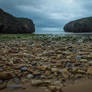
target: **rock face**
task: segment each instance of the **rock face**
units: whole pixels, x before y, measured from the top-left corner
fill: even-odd
[[[80,33],[88,32],[92,32],[92,17],[87,17],[89,18],[85,18],[77,20],[70,22],[64,26],[64,28],[65,32],[69,32]]]
[[[1,9],[0,10],[0,33],[7,33],[11,34],[15,33],[13,34],[24,33],[31,33],[35,32],[35,27],[32,20],[24,18],[17,18],[5,12]]]

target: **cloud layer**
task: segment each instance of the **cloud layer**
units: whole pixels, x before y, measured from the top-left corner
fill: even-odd
[[[34,23],[35,21],[36,27],[63,27],[65,23],[67,23],[68,22],[79,18],[92,16],[92,11],[91,13],[92,5],[92,0],[6,0],[8,1],[4,0],[0,0],[0,8],[2,8],[6,11],[13,14],[14,15],[20,17],[27,17],[33,19]]]

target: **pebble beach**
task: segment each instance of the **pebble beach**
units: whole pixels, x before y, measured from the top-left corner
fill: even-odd
[[[9,41],[4,40],[0,40],[0,92],[15,92],[17,89],[17,92],[23,91],[24,92],[34,92],[58,92],[91,92],[92,88],[90,87],[92,83],[92,38],[90,37],[83,37],[79,36],[79,37],[68,36],[64,37],[57,36],[37,35],[39,36],[34,36],[29,39],[21,39],[19,36],[17,39],[7,40]],[[84,89],[88,89],[86,90],[84,91]]]

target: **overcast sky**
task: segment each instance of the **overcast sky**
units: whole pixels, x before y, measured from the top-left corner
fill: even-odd
[[[0,8],[1,8],[10,13],[11,13],[16,16],[20,17],[24,17],[31,18],[34,22],[36,25],[36,27],[63,27],[64,25],[65,24],[70,21],[78,19],[83,17],[87,17],[92,16],[92,0],[0,0]]]

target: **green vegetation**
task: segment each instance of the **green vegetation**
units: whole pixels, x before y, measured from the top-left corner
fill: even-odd
[[[35,36],[37,35],[33,34],[0,34],[0,40],[10,40],[23,39],[30,39]]]
[[[21,39],[25,40],[29,40],[33,39],[31,40],[45,41],[53,41],[51,40],[55,41],[59,41],[62,40],[68,42],[66,41],[71,41],[76,42],[77,41],[81,42],[92,41],[92,37],[90,36],[65,36],[55,35],[51,35],[45,34],[47,35],[43,34],[0,34],[0,40],[8,41],[9,40],[16,40],[20,39],[23,40]]]

